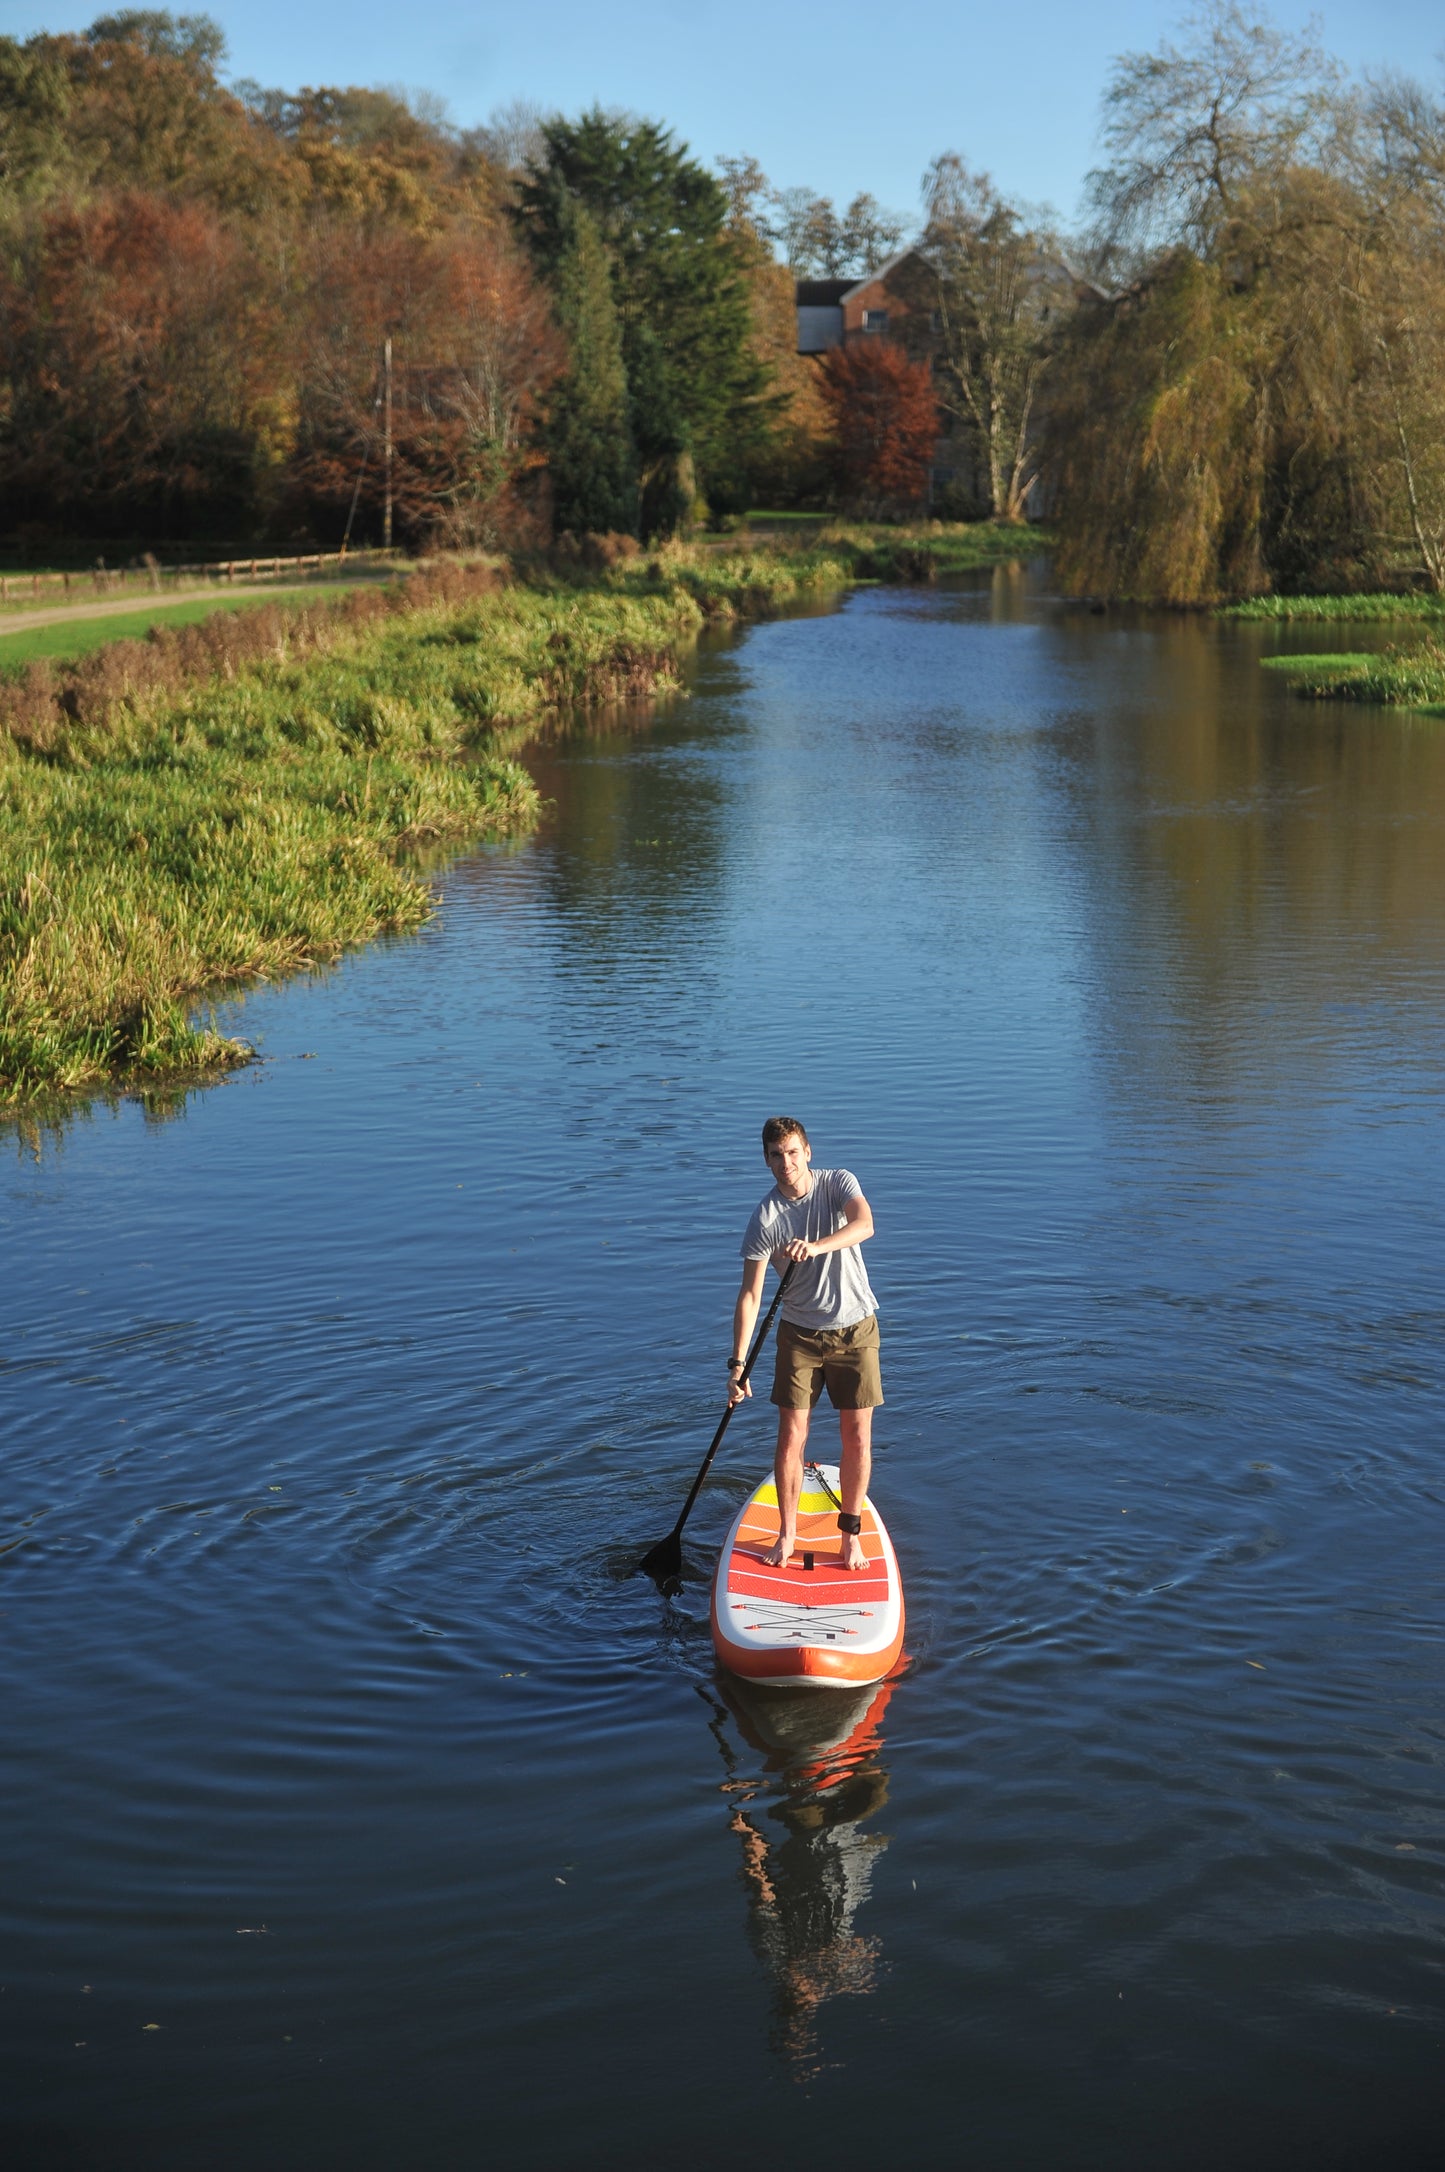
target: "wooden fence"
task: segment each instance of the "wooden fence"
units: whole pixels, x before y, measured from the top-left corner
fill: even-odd
[[[80,597],[123,594],[135,589],[157,594],[186,580],[231,584],[239,580],[270,579],[342,566],[373,567],[396,562],[400,553],[373,549],[348,552],[312,553],[289,557],[276,556],[241,558],[205,563],[163,565],[155,560],[123,568],[96,567],[90,570],[0,574],[0,602],[36,600],[50,593]]]

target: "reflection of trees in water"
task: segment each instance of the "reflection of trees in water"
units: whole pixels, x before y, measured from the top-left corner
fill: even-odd
[[[880,1761],[880,1719],[892,1689],[887,1683],[859,1693],[762,1691],[727,1679],[721,1686],[725,1705],[714,1702],[713,1729],[729,1771],[722,1790],[731,1798],[729,1828],[741,1842],[743,1879],[749,1902],[749,1939],[773,1980],[775,2013],[769,2041],[797,2081],[812,2079],[824,2066],[818,2039],[820,2009],[830,1998],[869,1995],[877,1986],[882,1969],[880,1941],[856,1932],[853,1919],[869,1895],[874,1862],[888,1845],[888,1836],[862,1830],[888,1799],[888,1777]],[[755,1777],[743,1774],[726,1726],[730,1716],[748,1747],[763,1755],[763,1772]]]
[[[722,878],[729,831],[730,780],[715,764],[712,745],[700,759],[688,742],[696,728],[692,718],[660,719],[639,713],[630,732],[590,732],[581,748],[576,733],[563,745],[561,761],[534,760],[533,767],[555,808],[552,825],[557,849],[549,858],[545,877],[555,906],[567,921],[570,937],[607,964],[626,958],[638,937],[712,907]],[[709,717],[719,741],[727,736],[727,720]]]
[[[1085,1009],[1115,1076],[1229,1101],[1242,1079],[1295,1091],[1302,1075],[1357,1058],[1356,1025],[1340,1015],[1348,1002],[1368,1013],[1417,1004],[1421,973],[1435,978],[1445,953],[1437,846],[1445,819],[1445,736],[1405,715],[1301,701],[1257,660],[1276,643],[1254,629],[1149,619],[1113,662],[1090,630],[1068,625],[1057,638],[1076,646],[1098,692],[1092,715],[1059,736],[1071,766],[1069,838],[1094,1001]],[[1375,645],[1374,630],[1350,629],[1349,647]],[[1315,636],[1320,647],[1339,643],[1327,627]]]
[[[526,757],[545,799],[552,803],[549,848],[537,856],[535,871],[547,910],[541,933],[563,1002],[553,1014],[560,1056],[571,1062],[580,1040],[595,1032],[600,1050],[618,1039],[619,1003],[626,1003],[627,1037],[667,1071],[692,1040],[697,1016],[717,1013],[730,966],[726,944],[719,955],[718,923],[725,910],[725,854],[731,838],[731,786],[711,742],[728,736],[728,715],[709,716],[710,746],[700,754],[689,745],[694,719],[639,714],[631,732],[578,729],[564,738],[557,754],[544,747]]]

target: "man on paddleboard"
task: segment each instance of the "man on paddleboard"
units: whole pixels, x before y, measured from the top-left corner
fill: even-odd
[[[770,1565],[783,1565],[792,1554],[811,1412],[825,1386],[839,1417],[841,1444],[841,1566],[852,1571],[867,1566],[858,1533],[871,1470],[871,1411],[883,1402],[876,1307],[859,1248],[874,1233],[872,1214],[855,1177],[846,1170],[812,1170],[811,1147],[801,1122],[777,1116],[763,1125],[763,1152],[776,1182],[749,1220],[741,1249],[744,1267],[735,1313],[729,1375],[730,1408],[752,1392],[740,1378],[770,1259],[780,1273],[791,1260],[797,1267],[783,1300],[777,1335],[772,1402],[780,1409],[775,1467],[781,1535],[764,1559]]]

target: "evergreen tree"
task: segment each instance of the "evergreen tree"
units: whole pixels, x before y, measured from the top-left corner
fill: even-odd
[[[675,372],[663,342],[651,323],[637,324],[630,341],[629,382],[633,413],[639,418],[639,531],[646,537],[673,535],[688,523],[699,487],[688,416],[683,408]]]
[[[764,399],[768,375],[752,351],[750,306],[745,274],[726,231],[728,204],[722,186],[657,124],[612,116],[595,108],[575,122],[556,118],[542,124],[543,155],[519,190],[518,215],[544,273],[554,275],[564,247],[555,177],[592,213],[609,254],[642,484],[641,524],[644,534],[667,533],[686,515],[685,499],[700,485],[718,508],[738,503],[745,497],[748,466],[767,438],[772,415]]]
[[[554,392],[545,441],[552,487],[554,526],[559,530],[636,533],[638,518],[638,483],[628,408],[628,385],[607,254],[594,220],[556,175],[548,175],[546,182],[559,246],[551,276],[554,310],[567,341],[571,361],[566,375]]]

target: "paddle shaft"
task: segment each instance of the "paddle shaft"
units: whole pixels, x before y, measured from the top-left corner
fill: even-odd
[[[673,1540],[678,1538],[697,1499],[737,1404],[730,1402],[716,1430],[673,1531],[670,1535]],[[746,1385],[765,1341],[775,1315],[794,1272],[796,1262],[790,1262],[783,1274],[762,1323],[757,1332],[739,1377],[739,1386]]]

